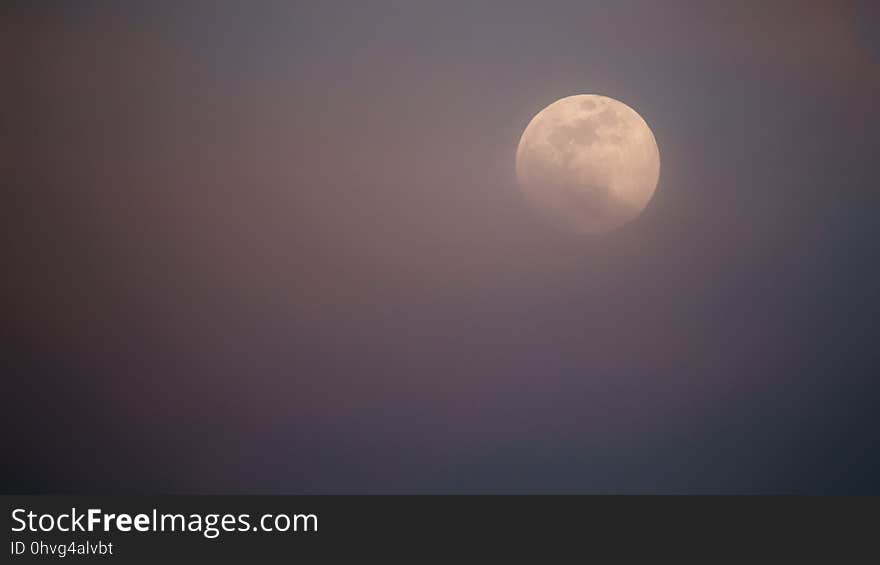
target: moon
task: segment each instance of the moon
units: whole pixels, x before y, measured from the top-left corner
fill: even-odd
[[[568,231],[584,234],[603,234],[628,223],[641,214],[655,193],[660,174],[660,154],[654,135],[645,120],[634,110],[620,101],[600,95],[574,95],[556,101],[539,112],[530,122],[521,136],[516,155],[516,177],[527,201],[551,222]]]

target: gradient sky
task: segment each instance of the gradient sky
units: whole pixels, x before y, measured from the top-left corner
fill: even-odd
[[[5,84],[0,109],[0,164],[5,198],[4,340],[12,354],[4,371],[4,492],[627,492],[749,492],[880,493],[880,347],[880,236],[878,183],[880,72],[879,10],[867,1],[510,1],[448,2],[216,2],[133,6],[117,2],[6,2],[0,12],[0,53]],[[660,147],[663,168],[655,197],[639,220],[603,238],[562,233],[528,209],[515,185],[513,161],[520,134],[535,113],[558,98],[579,93],[603,94],[626,102],[650,123]]]

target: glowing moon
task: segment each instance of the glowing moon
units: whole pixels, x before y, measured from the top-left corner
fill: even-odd
[[[528,201],[545,216],[561,227],[579,233],[604,233],[631,221],[643,211],[653,196],[659,179],[660,165],[659,149],[651,129],[637,112],[622,102],[600,95],[577,95],[561,99],[546,107],[531,120],[521,137],[516,156],[516,173],[519,184]]]

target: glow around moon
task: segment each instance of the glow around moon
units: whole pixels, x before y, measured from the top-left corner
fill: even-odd
[[[622,102],[600,95],[577,95],[561,99],[546,107],[531,120],[521,137],[516,156],[516,173],[519,184],[529,203],[554,223],[565,229],[578,233],[604,233],[631,221],[643,211],[653,196],[659,179],[660,167],[659,149],[651,129],[638,113]]]

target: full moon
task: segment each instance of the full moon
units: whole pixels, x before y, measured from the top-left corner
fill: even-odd
[[[550,221],[566,230],[587,234],[605,233],[631,221],[643,211],[653,196],[659,179],[660,167],[659,149],[651,129],[637,112],[622,102],[600,95],[575,95],[558,100],[540,111],[530,122],[521,136],[516,156],[516,174],[518,182],[528,202]]]

